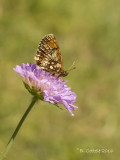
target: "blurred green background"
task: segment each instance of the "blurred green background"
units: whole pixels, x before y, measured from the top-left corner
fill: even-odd
[[[75,116],[71,117],[68,111],[61,105],[64,110],[60,110],[52,105],[46,103],[40,102],[37,103],[32,110],[24,123],[15,141],[13,146],[8,154],[6,159],[11,160],[15,159],[20,160],[81,160],[108,160],[119,159],[120,154],[119,149],[120,151],[120,0],[76,0],[72,1],[68,0],[1,0],[0,3],[0,151],[2,151],[12,134],[20,119],[30,102],[32,96],[25,90],[21,78],[12,69],[18,64],[30,62],[34,63],[33,58],[40,40],[45,35],[51,33],[55,34],[60,47],[64,63],[64,68],[68,69],[75,60],[76,69],[70,72],[68,76],[64,78],[68,80],[67,84],[77,95],[77,100],[75,104],[80,108],[75,110]],[[88,149],[102,149],[107,150],[112,149],[114,153],[93,153],[79,152],[82,148],[84,152]]]

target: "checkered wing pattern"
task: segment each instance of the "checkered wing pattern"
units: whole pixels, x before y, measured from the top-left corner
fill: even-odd
[[[68,74],[63,68],[63,64],[59,48],[58,44],[57,44],[55,36],[53,34],[49,34],[47,35],[41,40],[36,53],[34,58],[36,62],[36,63],[40,68],[49,72],[53,75],[58,76],[56,77],[66,76]]]

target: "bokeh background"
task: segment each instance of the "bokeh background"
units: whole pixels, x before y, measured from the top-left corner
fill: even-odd
[[[47,103],[39,102],[33,108],[23,125],[15,141],[13,146],[8,154],[6,159],[11,160],[15,159],[20,160],[81,160],[79,159],[86,160],[110,160],[119,159],[120,154],[119,149],[120,151],[120,0],[76,0],[72,1],[68,0],[1,0],[0,3],[0,151],[2,151],[12,134],[20,119],[30,102],[32,96],[24,88],[21,78],[12,70],[14,66],[29,62],[34,63],[33,58],[40,40],[45,35],[51,33],[55,34],[60,47],[64,63],[64,68],[68,69],[75,60],[76,69],[70,72],[68,76],[64,78],[68,80],[67,84],[77,95],[77,100],[75,104],[79,107],[75,112],[75,116],[71,117],[68,111],[61,105],[63,111]],[[112,149],[114,153],[93,153],[79,152],[80,148],[84,151],[94,149],[101,149],[108,150]]]

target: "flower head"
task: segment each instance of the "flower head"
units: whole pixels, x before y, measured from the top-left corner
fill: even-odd
[[[71,88],[64,84],[68,81],[64,81],[57,77],[51,75],[50,73],[39,68],[34,64],[24,64],[24,63],[20,66],[17,65],[14,69],[22,78],[23,76],[25,86],[28,90],[31,93],[35,96],[39,97],[38,98],[43,100],[54,104],[58,103],[63,104],[68,111],[69,111],[72,116],[74,116],[74,115],[71,110],[73,110],[78,107],[73,105],[73,104],[76,100],[76,94],[70,90]]]

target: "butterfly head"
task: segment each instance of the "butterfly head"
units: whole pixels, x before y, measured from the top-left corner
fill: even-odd
[[[63,71],[61,74],[60,73],[58,77],[64,77],[68,75],[68,72],[67,71]]]

